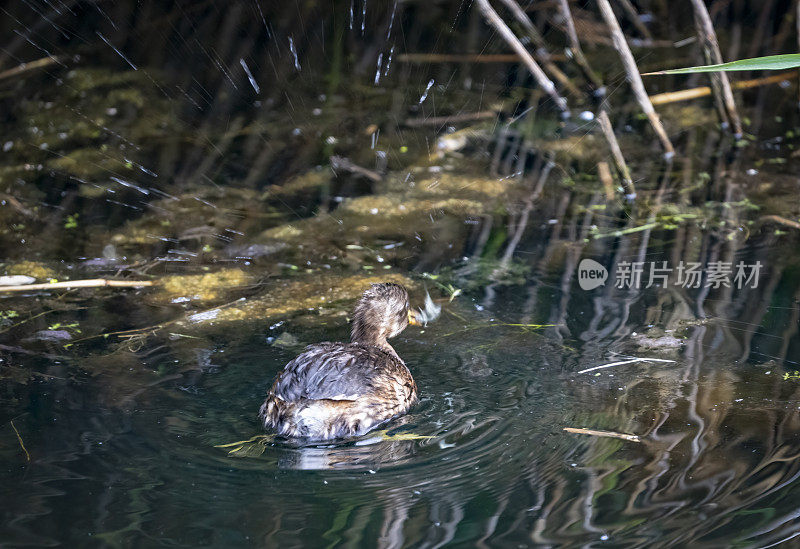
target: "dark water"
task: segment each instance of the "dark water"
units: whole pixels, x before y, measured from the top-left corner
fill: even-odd
[[[512,67],[402,62],[401,52],[504,51],[458,3],[366,5],[338,3],[326,7],[199,3],[170,5],[121,3],[41,6],[14,2],[5,9],[0,72],[52,52],[59,62],[0,83],[7,147],[2,153],[4,274],[29,274],[41,280],[122,276],[159,281],[164,288],[32,292],[0,297],[0,546],[242,546],[763,547],[794,543],[800,529],[800,266],[797,232],[768,217],[797,218],[797,162],[793,150],[796,90],[777,88],[758,96],[748,145],[737,148],[700,108],[670,128],[683,153],[663,162],[648,130],[631,115],[623,144],[631,156],[639,196],[633,205],[605,194],[595,175],[606,150],[589,125],[561,122],[544,101],[530,126],[508,124],[507,113],[433,155],[447,123],[419,127],[404,120],[480,111],[496,99],[510,100],[528,83]],[[264,438],[255,415],[276,373],[308,343],[348,338],[347,312],[371,279],[402,280],[420,305],[426,288],[444,305],[441,319],[424,328],[410,327],[392,342],[418,382],[421,401],[409,414],[358,440],[311,447]],[[379,174],[379,181],[347,168],[330,171],[332,154]],[[606,284],[589,290],[581,270],[607,269]],[[649,278],[654,266],[670,268],[668,279]],[[696,262],[700,278],[686,285],[687,269]],[[565,433],[564,428],[605,431],[607,435]],[[624,77],[609,69],[608,81],[619,87]],[[641,264],[641,281],[624,278]],[[517,99],[520,112],[534,99]],[[374,82],[378,55],[383,76]]]

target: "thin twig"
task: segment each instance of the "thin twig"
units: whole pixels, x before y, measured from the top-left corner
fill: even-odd
[[[559,95],[553,83],[548,77],[519,40],[491,6],[487,0],[476,0],[476,4],[487,21],[501,36],[522,58],[523,62],[536,80],[540,88],[544,90],[552,99],[565,116],[569,116],[569,110],[565,99]]]
[[[29,453],[26,448],[20,434],[17,429],[14,425],[12,420],[11,419],[10,423],[18,439],[20,445],[23,450],[24,451],[28,462],[30,462],[31,458]]]
[[[25,285],[0,286],[0,292],[20,292],[34,290],[67,289],[76,288],[103,287],[139,287],[152,286],[156,283],[152,281],[109,280],[111,279],[83,279],[85,280],[66,281],[50,283],[31,284]]]
[[[608,431],[594,430],[590,429],[566,427],[562,429],[567,432],[594,436],[620,439],[632,442],[640,443],[641,441],[640,436]]]
[[[618,51],[637,101],[649,120],[661,143],[666,158],[674,157],[674,149],[657,113],[650,102],[644,86],[636,63],[608,0],[596,0],[601,12],[611,32],[615,49]]]
[[[614,160],[622,180],[622,186],[626,195],[626,198],[631,199],[635,198],[636,193],[632,179],[620,147],[615,135],[610,121],[606,112],[602,110],[597,118],[599,122],[604,135],[609,144]]]
[[[696,26],[705,53],[707,64],[722,64],[724,61],[721,54],[717,38],[712,22],[705,5],[702,0],[691,0],[694,9]],[[720,110],[733,128],[736,139],[741,138],[743,132],[740,119],[737,111],[729,79],[725,72],[711,73],[712,87],[717,90],[720,103]]]
[[[586,373],[597,370],[627,364],[641,362],[650,362],[673,363],[677,361],[673,360],[663,359],[647,358],[635,358],[626,360],[610,363],[590,368],[576,372],[576,374],[581,374]]]

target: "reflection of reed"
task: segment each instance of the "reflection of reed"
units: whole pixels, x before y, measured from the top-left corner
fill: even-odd
[[[583,532],[612,532],[638,523],[636,517],[647,517],[648,525],[636,528],[644,536],[660,531],[665,544],[701,539],[729,526],[740,509],[756,509],[761,501],[770,500],[777,491],[790,487],[799,474],[797,436],[800,425],[795,411],[776,411],[768,407],[758,412],[762,417],[743,425],[745,410],[738,410],[733,399],[744,383],[727,372],[714,371],[700,381],[677,383],[678,379],[668,381],[677,392],[668,397],[674,402],[669,409],[659,412],[647,434],[646,445],[628,445],[593,439],[583,445],[565,459],[581,464],[572,471],[581,477],[581,492],[569,495],[552,492],[532,530],[533,540],[539,543],[567,542],[573,528],[579,525]],[[780,527],[793,517],[791,508],[784,519],[775,521],[763,529],[764,539],[769,539],[770,531],[780,535]],[[542,485],[555,487],[561,485],[559,470],[544,476],[539,472]],[[687,529],[688,518],[698,508],[707,516],[701,521],[690,521],[695,527]],[[773,440],[763,441],[763,429],[782,433]],[[612,414],[616,423],[626,423],[624,411],[618,410]],[[635,423],[642,410],[638,408],[630,419]],[[781,428],[790,417],[791,430]],[[600,413],[605,404],[593,408]],[[731,425],[738,425],[734,435],[731,431]],[[779,376],[774,376],[776,386],[780,384]]]

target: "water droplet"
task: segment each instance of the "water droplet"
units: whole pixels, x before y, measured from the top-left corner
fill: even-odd
[[[377,62],[377,69],[375,75],[374,81],[374,85],[378,85],[379,83],[380,78],[381,74],[381,68],[383,56],[383,53],[380,53]]]
[[[240,58],[240,63],[244,70],[250,82],[256,93],[260,93],[260,89],[253,76],[248,66],[243,58]],[[290,47],[291,45],[291,37],[290,39]],[[296,59],[295,62],[297,64]],[[299,66],[298,69],[299,71]],[[296,54],[295,57],[296,58]]]
[[[297,51],[296,51],[292,36],[288,37],[290,49],[294,59],[294,65],[296,70],[300,72],[301,68],[298,57]]]
[[[430,79],[428,83],[425,90],[420,98],[418,104],[422,104],[426,99],[428,95],[429,91],[434,84],[434,79]]]

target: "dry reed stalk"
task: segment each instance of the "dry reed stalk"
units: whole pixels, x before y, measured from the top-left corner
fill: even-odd
[[[626,163],[620,147],[613,130],[609,117],[605,111],[601,111],[598,117],[599,122],[604,135],[609,144],[617,168],[621,176],[623,188],[627,198],[633,198],[637,195]]]
[[[608,0],[596,0],[601,12],[611,32],[615,49],[618,51],[637,101],[650,122],[660,141],[666,158],[674,157],[674,149],[657,113],[650,102],[634,58]]]
[[[613,200],[615,196],[613,178],[611,174],[610,168],[607,162],[602,161],[597,164],[599,178],[603,186],[606,199],[609,202]]]
[[[660,105],[689,100],[708,96],[712,94],[711,88],[707,86],[698,87],[674,92],[667,92],[650,96],[650,100],[653,105]],[[732,88],[736,90],[748,89],[761,86],[778,83],[785,81],[798,79],[798,71],[792,71],[750,80],[736,81],[732,83]]]
[[[570,9],[567,0],[559,0],[559,6],[566,28],[570,52],[582,70],[588,81],[599,91],[604,90],[603,82],[590,66],[582,50]]]
[[[642,22],[636,9],[630,1],[631,0],[617,0],[627,14],[633,24],[647,42],[654,42],[653,36],[647,28]]]
[[[476,4],[484,17],[487,21],[501,36],[522,58],[523,62],[534,77],[539,85],[553,100],[564,116],[569,116],[569,111],[566,100],[558,94],[554,84],[548,77],[519,40],[491,6],[487,0],[476,0]]]
[[[697,32],[704,50],[707,63],[712,64],[720,64],[724,62],[710,16],[702,0],[691,0],[694,9]],[[741,121],[736,108],[729,78],[725,72],[711,73],[711,80],[723,121],[728,120],[737,139],[743,135]]]
[[[576,96],[582,96],[581,92],[565,73],[558,68],[553,62],[545,41],[530,19],[515,0],[500,0],[502,4],[506,6],[524,29],[532,41],[536,49],[537,56],[543,64],[546,71],[562,84],[569,92]]]

